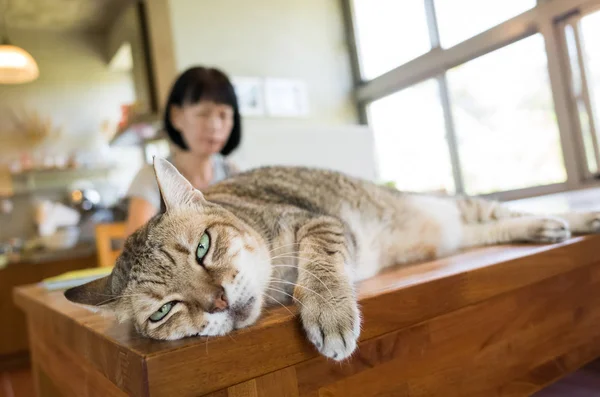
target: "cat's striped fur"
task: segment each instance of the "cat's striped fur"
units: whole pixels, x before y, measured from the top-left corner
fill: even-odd
[[[74,302],[103,306],[113,310],[121,318],[131,318],[140,334],[158,339],[174,339],[192,335],[221,335],[256,322],[264,305],[297,302],[304,327],[310,340],[323,355],[339,360],[348,357],[355,349],[360,330],[360,316],[353,285],[356,280],[372,276],[387,266],[435,258],[465,247],[518,241],[541,242],[559,242],[569,237],[571,232],[586,233],[600,232],[600,213],[573,213],[558,217],[529,216],[512,212],[498,203],[478,199],[441,197],[407,194],[330,171],[301,168],[270,167],[247,172],[208,188],[203,194],[196,190],[165,160],[156,160],[155,168],[166,210],[129,238],[111,276],[67,291],[66,296]],[[211,236],[211,247],[201,266],[194,255],[201,235],[206,232]],[[177,302],[163,321],[151,322],[149,317],[167,302]]]

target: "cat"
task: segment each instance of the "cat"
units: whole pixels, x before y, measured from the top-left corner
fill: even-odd
[[[554,243],[564,241],[573,233],[600,233],[600,213],[568,213],[561,217],[528,215],[512,211],[499,203],[476,198],[440,197],[406,193],[331,171],[296,167],[265,167],[243,173],[207,188],[203,193],[197,190],[165,159],[155,159],[154,167],[165,210],[128,238],[110,276],[65,291],[65,296],[71,301],[113,311],[119,320],[130,319],[141,335],[156,339],[169,340],[198,335],[206,336],[221,335],[256,323],[264,306],[297,302],[302,324],[308,338],[322,355],[335,360],[345,360],[355,351],[362,321],[353,284],[393,265],[433,259],[469,247],[512,242]]]

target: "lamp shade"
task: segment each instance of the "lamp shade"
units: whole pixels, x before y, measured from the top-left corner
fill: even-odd
[[[39,74],[39,70],[36,62],[30,54],[24,50],[16,46],[7,44],[3,45],[0,45],[0,84],[17,84],[30,82],[38,78]]]

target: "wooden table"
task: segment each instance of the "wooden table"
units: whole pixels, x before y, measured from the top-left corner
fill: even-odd
[[[436,261],[393,270],[361,283],[360,288],[364,325],[357,353],[346,363],[335,363],[322,358],[305,339],[296,318],[283,308],[271,311],[256,326],[219,338],[193,338],[172,342],[151,341],[137,337],[127,324],[115,325],[112,320],[67,302],[60,292],[48,292],[37,286],[19,287],[14,294],[17,304],[27,313],[34,374],[40,396],[208,396],[212,397],[371,396],[527,396],[600,356],[600,236],[574,238],[565,243],[548,246],[508,246],[479,249]]]
[[[83,246],[79,248],[58,253],[55,257],[49,255],[43,258],[29,257],[18,263],[10,264],[0,270],[0,311],[3,320],[0,320],[0,372],[6,370],[28,366],[29,358],[26,321],[23,312],[16,307],[12,298],[12,289],[16,286],[40,282],[43,279],[61,274],[65,272],[95,266],[96,260],[95,251]]]

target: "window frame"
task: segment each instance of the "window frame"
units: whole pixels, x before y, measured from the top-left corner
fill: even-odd
[[[358,106],[361,124],[369,124],[366,109],[369,103],[429,79],[437,79],[446,126],[448,144],[457,194],[464,194],[464,185],[448,86],[446,75],[448,70],[523,39],[539,33],[544,37],[545,43],[551,92],[554,103],[567,178],[566,182],[487,194],[480,196],[503,200],[511,200],[584,188],[600,186],[599,175],[591,174],[587,169],[584,144],[572,92],[571,73],[564,26],[564,21],[572,21],[574,17],[582,17],[600,8],[600,0],[539,0],[534,8],[527,11],[447,49],[441,48],[434,0],[423,0],[428,24],[431,47],[429,52],[370,80],[364,80],[360,67],[360,50],[357,45],[353,1],[344,0],[344,15],[346,19],[355,84],[355,97]]]
[[[570,83],[570,89],[569,91],[572,109],[574,115],[573,120],[576,130],[580,131],[579,142],[582,156],[581,165],[581,171],[585,179],[592,179],[597,178],[600,171],[600,145],[598,132],[600,120],[600,115],[594,113],[594,108],[592,103],[588,76],[589,72],[583,56],[583,40],[580,22],[586,16],[596,12],[600,12],[600,0],[581,7],[579,12],[562,19],[557,24],[557,29],[561,32],[565,32],[568,25],[573,29],[577,55],[575,62],[577,63],[580,75],[581,92],[577,93],[573,85],[572,72],[571,66],[565,69]],[[589,124],[594,146],[593,151],[598,169],[598,173],[594,174],[587,168],[586,159],[585,146],[583,142],[583,137],[581,129],[581,123],[578,114],[578,101],[583,102],[586,114],[589,118]],[[564,33],[562,39],[561,45],[563,45],[568,58],[568,54],[566,33]]]

